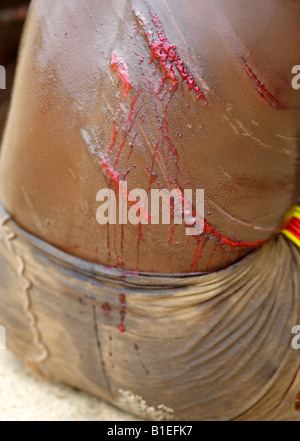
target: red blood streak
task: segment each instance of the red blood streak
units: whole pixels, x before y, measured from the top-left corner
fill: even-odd
[[[133,139],[132,140],[130,144],[130,150],[128,154],[127,161],[130,159],[131,154],[134,147],[134,143],[136,139],[138,132],[136,132]]]
[[[125,294],[120,294],[119,297],[119,301],[120,305],[122,308],[126,308],[126,298]]]
[[[116,121],[113,121],[113,130],[110,146],[108,150],[108,153],[110,153],[114,146],[115,146],[117,134],[118,134],[118,131],[116,127]]]
[[[146,191],[149,192],[151,185],[154,181],[153,180],[153,173],[155,162],[155,161],[157,154],[159,145],[159,141],[157,141],[153,155],[152,163],[150,171],[150,180]]]
[[[218,248],[219,247],[215,246],[212,251],[208,261],[207,264],[207,268],[205,269],[209,270],[211,267],[212,262],[213,262],[217,252]]]
[[[201,238],[197,240],[197,243],[195,249],[193,260],[193,262],[191,266],[191,269],[196,272],[198,269],[198,262],[202,255],[204,248],[206,240],[205,234],[202,234]]]
[[[264,244],[267,240],[267,239],[259,241],[248,242],[246,241],[235,240],[228,237],[219,232],[218,229],[214,228],[207,220],[204,220],[204,231],[208,234],[212,235],[217,238],[220,243],[222,244],[231,246],[233,248],[239,247],[255,248],[260,246]]]
[[[282,109],[283,107],[282,103],[273,95],[267,90],[263,82],[260,81],[254,73],[244,58],[242,58],[242,59],[244,63],[244,69],[254,86],[257,92],[266,103],[270,106],[277,110]]]
[[[204,101],[207,106],[208,102],[206,97],[197,84],[194,78],[190,73],[188,69],[176,51],[176,46],[169,42],[158,16],[156,14],[155,15],[146,1],[152,21],[155,27],[158,39],[153,38],[153,35],[151,31],[146,29],[145,32],[152,55],[153,60],[157,60],[165,73],[165,76],[162,81],[168,78],[178,85],[180,78],[188,85],[189,89],[194,91],[198,99],[200,99]],[[142,23],[145,29],[145,24],[141,15],[135,8],[133,8],[138,24]],[[178,74],[175,74],[177,70]]]
[[[126,331],[124,324],[125,318],[127,313],[126,312],[126,298],[125,294],[120,294],[119,297],[119,301],[121,308],[120,314],[121,318],[121,321],[119,326],[118,327],[119,331],[122,333]]]
[[[243,251],[243,247],[239,247],[238,251],[237,260],[238,260],[242,257]]]
[[[106,176],[109,182],[114,182],[116,195],[119,191],[120,175],[116,170],[119,160],[128,137],[130,133],[133,126],[135,120],[143,106],[142,105],[133,117],[133,115],[136,103],[140,95],[141,91],[138,91],[131,105],[130,109],[125,126],[125,134],[123,140],[119,146],[119,149],[115,161],[113,168],[106,157],[102,157],[102,161],[100,165],[101,169],[106,170]],[[124,226],[121,224],[121,262],[119,262],[118,258],[116,242],[116,225],[114,225],[114,247],[117,264],[121,266],[126,265],[123,258],[124,244]],[[114,119],[113,124],[113,131],[110,146],[108,150],[108,154],[110,153],[115,145],[118,132],[116,126],[116,122]],[[141,215],[145,216],[149,219],[148,209],[140,206]],[[130,168],[124,173],[123,180],[125,179],[130,170]],[[124,189],[121,187],[121,193],[124,194]],[[128,190],[126,196],[128,200],[129,193]],[[114,53],[111,58],[114,59]],[[124,96],[126,97],[127,93]]]
[[[120,189],[122,195],[126,196],[126,197],[128,201],[131,195],[129,190],[125,190],[125,186],[121,183],[120,175],[115,169],[109,162],[108,159],[103,156],[100,165],[100,169],[105,170],[106,174],[106,177],[109,183],[113,182],[115,185],[115,193],[118,194]],[[148,207],[145,207],[142,205],[136,200],[137,201],[130,201],[130,203],[135,204],[136,204],[140,211],[141,217],[145,220],[146,218],[148,222],[151,222],[151,214],[148,213]]]
[[[160,127],[164,137],[168,144],[171,152],[175,157],[176,174],[175,181],[178,187],[178,178],[180,170],[179,165],[179,157],[177,149],[172,140],[169,132],[167,115],[169,106],[178,88],[179,81],[181,76],[183,82],[187,84],[190,90],[194,90],[198,98],[204,100],[207,105],[207,100],[194,79],[177,53],[175,45],[169,42],[164,31],[161,23],[157,15],[155,15],[148,4],[147,4],[152,21],[155,27],[158,38],[159,39],[153,38],[153,33],[148,29],[145,21],[139,12],[134,8],[133,10],[137,20],[138,24],[142,26],[152,54],[153,61],[157,60],[159,63],[164,73],[157,91],[155,93],[159,96],[160,101],[164,101],[160,94],[164,84],[167,79],[171,80],[173,84],[169,99],[164,105],[163,123]]]
[[[110,315],[111,311],[111,308],[108,302],[107,302],[103,304],[102,307],[103,312],[107,315]]]
[[[131,108],[126,122],[125,129],[125,133],[124,138],[121,144],[120,144],[118,153],[115,162],[114,167],[116,167],[118,163],[120,157],[124,146],[127,140],[127,138],[130,133],[133,126],[134,122],[140,111],[142,107],[142,105],[138,110],[133,119],[132,116],[134,111],[135,105],[140,95],[141,91],[138,91],[138,92],[131,105]]]
[[[166,41],[166,36],[161,23],[158,16],[152,11],[150,7],[149,2],[146,1],[145,3],[146,3],[148,8],[153,22],[157,30],[158,36],[161,42],[162,40],[162,42]]]
[[[226,261],[226,265],[227,267],[230,263],[231,265],[232,257],[232,256],[234,248],[230,248],[229,251]]]
[[[266,243],[267,239],[259,241],[254,241],[252,242],[235,240],[228,237],[219,232],[219,230],[213,227],[204,219],[204,232],[202,235],[201,244],[198,237],[191,267],[193,271],[197,271],[198,267],[198,262],[202,255],[205,245],[206,240],[204,233],[209,234],[215,237],[218,241],[219,245],[212,252],[207,266],[208,268],[216,254],[217,248],[220,248],[222,251],[220,259],[221,261],[224,257],[225,251],[224,246],[226,245],[230,246],[231,250],[227,260],[229,265],[233,249],[238,249],[238,254],[237,259],[241,258],[242,254],[244,248],[256,248]]]
[[[134,109],[136,102],[138,99],[141,93],[141,91],[139,90],[131,105],[131,107],[128,118],[126,124],[126,128],[127,126],[130,122],[131,122],[133,113],[134,111]]]
[[[122,180],[126,180],[125,179],[129,173],[131,169],[131,167],[127,168],[129,169],[123,171]]]
[[[171,199],[170,197],[170,218],[172,222],[173,220],[173,226],[171,223],[170,228],[168,243],[172,243],[174,237],[174,233],[176,224],[174,223],[175,217],[175,204],[173,196]]]
[[[220,257],[220,262],[223,263],[225,258],[225,247],[224,245],[220,245],[221,254]]]
[[[179,157],[177,149],[171,139],[168,126],[167,114],[169,105],[177,89],[177,85],[176,84],[165,107],[164,112],[164,136],[168,143],[171,151],[175,157],[176,174],[175,179],[175,180],[177,187],[179,187],[178,180],[178,176],[180,171],[179,164]]]
[[[198,267],[198,255],[199,245],[200,241],[198,240],[196,244],[195,250],[193,258],[193,262],[192,263],[191,268],[193,271],[197,271]]]
[[[100,168],[106,171],[106,176],[109,182],[113,182],[117,188],[118,185],[120,180],[120,176],[118,172],[112,167],[107,158],[103,157],[101,162],[100,164]]]
[[[168,243],[172,243],[173,242],[175,227],[175,225],[170,225],[170,231],[169,236]]]
[[[114,52],[113,53],[111,59],[111,69],[117,71],[119,77],[123,83],[123,94],[124,98],[126,98],[128,93],[132,86],[131,85],[130,76],[129,78],[128,68],[121,55]]]

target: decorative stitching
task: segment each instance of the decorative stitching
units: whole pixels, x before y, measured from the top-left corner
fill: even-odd
[[[4,235],[5,243],[8,249],[16,258],[18,263],[17,274],[23,282],[22,288],[22,292],[24,300],[23,305],[23,310],[28,320],[30,329],[33,336],[33,344],[40,350],[40,354],[34,357],[28,357],[26,360],[26,365],[38,375],[44,378],[46,374],[45,366],[40,365],[47,360],[49,356],[49,351],[42,341],[41,334],[37,326],[37,319],[33,311],[30,290],[32,287],[32,283],[25,274],[26,268],[25,260],[17,252],[12,241],[16,238],[16,234],[12,232],[7,223],[12,219],[7,213],[0,218],[0,225],[5,234]]]

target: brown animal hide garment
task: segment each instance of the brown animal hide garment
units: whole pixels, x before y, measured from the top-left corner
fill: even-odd
[[[28,366],[40,374],[90,392],[142,417],[153,419],[206,420],[300,420],[299,408],[296,401],[300,388],[300,353],[292,347],[292,328],[300,322],[300,256],[298,248],[282,236],[277,237],[239,262],[219,271],[199,276],[168,277],[130,273],[90,263],[66,254],[25,232],[13,222],[3,208],[1,214],[0,321],[7,329],[8,347],[27,362]]]

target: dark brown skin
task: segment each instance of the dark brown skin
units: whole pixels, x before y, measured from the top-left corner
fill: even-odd
[[[2,200],[16,221],[28,231],[69,253],[94,262],[140,272],[179,273],[210,271],[223,267],[238,259],[278,233],[285,213],[298,201],[299,192],[300,91],[292,88],[292,67],[300,63],[300,3],[288,0],[274,0],[239,2],[232,0],[185,1],[181,0],[149,1],[150,8],[159,18],[169,43],[175,44],[177,53],[205,96],[207,103],[181,82],[177,84],[170,78],[164,82],[161,95],[156,93],[165,70],[153,56],[146,34],[150,29],[157,40],[158,34],[146,2],[118,0],[90,1],[77,0],[37,1],[33,3],[23,43],[11,112],[2,149],[0,177]],[[96,195],[101,188],[115,188],[102,162],[105,157],[113,170],[127,179],[129,189],[149,187],[151,169],[157,176],[149,188],[189,188],[205,190],[205,234],[200,237],[186,237],[184,226],[177,225],[172,235],[169,226],[124,226],[123,234],[120,226],[101,227],[96,221],[97,202]],[[127,66],[131,85],[127,93],[117,71],[110,67],[113,52],[121,56]],[[147,20],[144,27],[136,21],[139,14]],[[86,141],[85,133],[91,134],[92,143]],[[153,162],[153,155],[157,144],[159,149]],[[176,78],[181,78],[175,67]]]

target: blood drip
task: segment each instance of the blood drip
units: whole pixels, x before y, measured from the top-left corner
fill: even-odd
[[[123,140],[120,145],[119,149],[115,162],[114,167],[116,167],[118,163],[120,157],[124,146],[127,140],[127,138],[131,131],[135,120],[143,106],[142,105],[136,113],[134,117],[132,117],[134,111],[135,105],[139,97],[141,92],[139,91],[133,101],[131,105],[130,111],[126,122],[125,129],[125,134]]]
[[[120,294],[119,297],[119,301],[121,308],[120,314],[121,318],[121,321],[118,327],[118,328],[121,333],[125,332],[125,328],[124,323],[126,315],[127,315],[126,310],[126,298],[125,294]]]
[[[197,243],[195,247],[194,257],[193,258],[193,262],[191,266],[192,271],[197,272],[198,268],[198,264],[199,260],[202,256],[206,240],[206,238],[204,234],[202,234],[201,238],[199,238],[197,239]]]
[[[111,311],[111,308],[109,303],[107,302],[105,302],[102,306],[102,311],[105,313],[103,314],[110,315]]]

